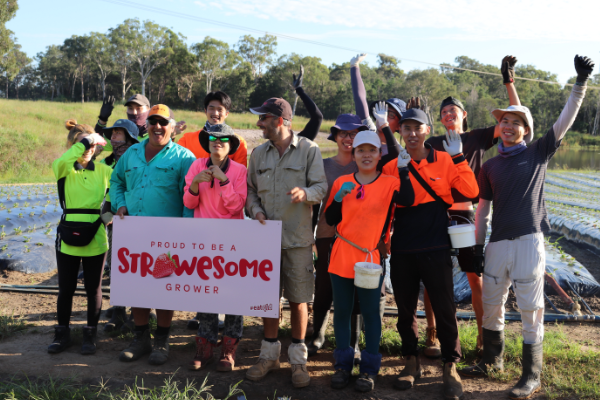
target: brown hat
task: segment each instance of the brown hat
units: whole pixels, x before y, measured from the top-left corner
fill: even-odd
[[[125,106],[130,103],[133,103],[150,108],[150,103],[147,97],[141,94],[136,94],[132,96],[126,101]]]
[[[284,119],[291,121],[292,117],[292,109],[290,105],[287,101],[282,98],[271,98],[265,101],[261,107],[250,108],[250,111],[254,114],[258,115],[271,114]]]

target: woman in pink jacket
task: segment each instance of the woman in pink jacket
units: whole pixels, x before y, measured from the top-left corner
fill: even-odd
[[[211,126],[202,130],[199,136],[200,143],[204,150],[210,153],[210,158],[199,158],[191,166],[187,174],[183,200],[185,207],[193,209],[195,218],[244,219],[243,210],[247,195],[247,171],[246,167],[230,159],[228,155],[235,153],[241,143],[229,125],[222,124]],[[213,348],[218,346],[218,314],[206,313],[198,313],[199,326],[196,338],[197,350],[195,357],[190,363],[189,368],[193,370],[199,370],[214,361]],[[243,331],[243,316],[227,315],[225,319],[224,335],[221,344],[222,348],[220,357],[217,367],[217,371],[231,371],[235,363],[235,353]]]

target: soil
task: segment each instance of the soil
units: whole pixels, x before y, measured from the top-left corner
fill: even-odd
[[[311,375],[311,386],[297,390],[291,385],[290,366],[287,362],[286,350],[291,341],[289,337],[282,338],[281,370],[271,372],[262,382],[252,382],[244,379],[246,369],[255,363],[259,356],[262,331],[261,321],[257,318],[245,318],[244,339],[239,343],[235,370],[230,373],[217,373],[214,363],[198,373],[187,370],[187,363],[195,356],[194,332],[187,330],[187,320],[193,317],[193,313],[176,311],[172,328],[171,351],[169,361],[163,366],[150,366],[144,358],[131,364],[118,361],[119,352],[128,346],[130,340],[110,336],[101,331],[98,335],[99,349],[95,356],[83,356],[79,354],[80,334],[74,333],[75,345],[59,355],[50,355],[45,351],[53,336],[53,327],[56,322],[56,296],[10,292],[0,292],[0,308],[3,313],[24,319],[29,325],[27,330],[0,341],[0,379],[5,380],[15,377],[46,378],[49,374],[54,378],[73,378],[86,384],[95,385],[103,381],[115,390],[142,380],[145,387],[162,385],[165,379],[174,373],[176,380],[183,382],[190,380],[201,381],[209,374],[208,384],[213,385],[212,393],[219,398],[227,393],[229,386],[241,381],[240,387],[249,399],[264,399],[288,395],[293,399],[314,399],[327,397],[331,399],[421,399],[442,398],[442,372],[440,360],[421,359],[426,373],[409,392],[400,392],[393,388],[393,383],[403,366],[403,361],[394,355],[384,354],[381,372],[374,391],[366,395],[355,392],[351,385],[343,390],[330,390],[330,378],[333,371],[332,348],[322,349],[318,355],[309,359],[308,368]],[[500,383],[485,379],[464,379],[465,399],[505,399],[514,382]],[[12,271],[4,271],[0,278],[0,283],[27,285],[57,285],[56,271],[43,274],[28,274]],[[600,331],[594,326],[577,323],[564,324],[571,340],[584,341],[597,350],[593,343],[600,343]],[[85,324],[86,310],[86,297],[74,297],[72,324],[74,331]],[[507,330],[520,330],[520,323],[509,323]],[[419,331],[425,331],[425,320],[419,319]],[[460,310],[471,311],[471,305],[459,305]],[[393,296],[388,295],[388,305],[394,306]],[[515,306],[509,301],[506,311],[511,311]],[[547,331],[561,328],[548,324]],[[289,322],[289,311],[284,311],[284,318]],[[384,322],[392,323],[393,317],[386,317]],[[589,300],[597,308],[600,302]],[[539,392],[534,398],[545,398]],[[109,307],[109,302],[105,298],[104,307]],[[100,326],[107,320],[103,315]]]

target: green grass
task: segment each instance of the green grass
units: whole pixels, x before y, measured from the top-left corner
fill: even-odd
[[[0,99],[0,106],[5,116],[0,122],[0,183],[24,183],[55,182],[51,167],[52,162],[63,154],[66,149],[67,131],[65,127],[65,121],[73,117],[79,123],[94,126],[97,120],[101,102],[79,103],[64,103],[45,101],[24,101]],[[186,132],[200,130],[205,122],[205,113],[183,110],[173,110],[177,120],[185,120],[187,124]],[[250,113],[231,113],[226,122],[236,129],[256,129],[257,117]],[[116,104],[110,122],[120,118],[126,118],[125,109],[121,104]],[[293,130],[301,131],[309,119],[299,116],[294,119]],[[335,121],[324,121],[321,130],[325,132],[333,125]]]
[[[23,318],[14,316],[14,312],[10,315],[4,314],[3,311],[0,315],[0,340],[5,339],[18,333],[26,330],[29,325]]]

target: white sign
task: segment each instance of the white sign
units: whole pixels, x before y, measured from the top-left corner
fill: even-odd
[[[281,235],[281,221],[267,221],[267,225],[261,225],[258,221],[225,219],[146,217],[126,216],[123,220],[116,216],[113,220],[111,287],[111,304],[115,305],[172,310],[279,318],[279,298]]]

